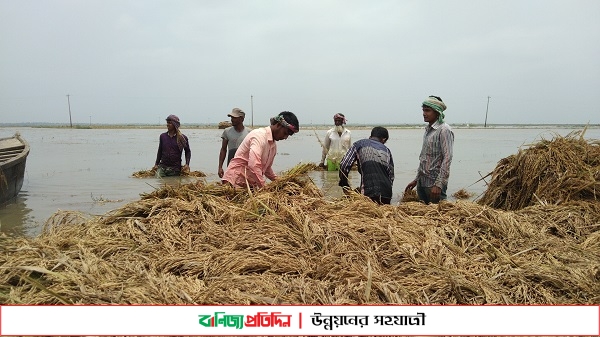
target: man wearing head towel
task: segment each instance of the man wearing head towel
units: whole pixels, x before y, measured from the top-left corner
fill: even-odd
[[[159,144],[156,161],[152,170],[156,172],[156,177],[177,176],[181,174],[181,172],[189,172],[189,165],[191,157],[191,152],[188,139],[179,129],[180,127],[180,121],[178,117],[174,115],[170,115],[166,118],[167,128],[167,132],[161,134],[159,138]],[[181,167],[181,156],[185,150],[185,165]]]
[[[406,186],[405,192],[411,191],[416,185],[419,199],[427,204],[432,203],[436,203],[447,198],[446,194],[453,152],[454,135],[450,126],[444,122],[446,106],[440,97],[436,96],[429,96],[422,104],[422,110],[424,121],[428,123],[425,129],[422,148],[419,158],[419,165],[416,178]]]
[[[230,117],[232,126],[225,129],[221,135],[222,141],[221,149],[219,154],[218,171],[218,175],[221,179],[224,175],[223,164],[227,155],[227,166],[229,164],[235,155],[237,149],[245,137],[251,130],[251,129],[244,126],[245,112],[238,108],[234,108],[228,116]]]
[[[277,177],[272,168],[273,163],[277,150],[276,142],[280,140],[284,140],[295,133],[299,132],[299,123],[297,117],[291,112],[285,111],[270,119],[270,126],[253,130],[245,137],[227,168],[222,179],[222,183],[228,183],[236,187],[245,187],[260,188],[266,186],[265,177],[275,181]]]
[[[334,127],[327,131],[322,148],[322,157],[319,166],[328,168],[328,171],[334,171],[339,169],[339,165],[341,160],[350,147],[351,145],[351,132],[345,127],[346,121],[344,114],[338,113],[333,116],[334,123]],[[325,160],[327,157],[327,166],[325,166]]]

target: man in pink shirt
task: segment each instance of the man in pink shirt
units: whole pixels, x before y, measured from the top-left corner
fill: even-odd
[[[255,188],[262,188],[265,184],[265,177],[274,180],[278,177],[272,170],[272,166],[277,150],[276,141],[287,139],[290,136],[299,131],[299,123],[297,118],[293,112],[285,111],[280,113],[275,117],[270,120],[270,126],[253,130],[244,139],[242,143],[237,150],[235,156],[230,162],[222,179],[223,183],[228,182],[235,187],[244,187],[249,186]]]

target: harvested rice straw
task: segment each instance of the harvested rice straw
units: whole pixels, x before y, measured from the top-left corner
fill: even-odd
[[[157,171],[151,170],[139,170],[141,171],[137,171],[132,174],[132,177],[137,178],[145,178],[154,177],[156,172]]]
[[[181,171],[181,176],[202,177],[206,177],[206,174],[201,171],[183,171],[182,173]]]
[[[148,178],[155,177],[157,171],[153,170],[140,170],[140,171],[133,172],[132,177],[139,178]],[[200,171],[182,171],[180,176],[202,177],[206,177],[206,174]]]
[[[475,193],[469,192],[467,190],[463,189],[460,189],[453,194],[451,195],[456,199],[469,199],[475,195]]]
[[[312,171],[320,169],[315,163],[302,163],[295,166],[289,170],[284,172],[283,174],[288,176],[292,175],[296,176],[305,174],[309,172],[310,171]]]
[[[406,191],[404,192],[402,197],[401,202],[406,202],[419,201],[419,199],[417,193],[415,189],[410,189],[412,190]]]
[[[166,186],[103,216],[91,217],[72,213],[58,212],[48,220],[42,234],[34,238],[0,238],[0,300],[7,304],[233,304],[550,304],[595,304],[600,302],[600,230],[600,204],[592,200],[545,206],[538,205],[518,211],[504,211],[467,201],[445,202],[435,205],[412,202],[381,206],[359,195],[334,201],[326,200],[308,176],[289,174],[251,193],[225,185],[196,182],[175,188]]]
[[[600,147],[598,141],[587,141],[582,137],[585,131],[571,133],[565,137],[556,136],[550,141],[544,139],[517,153],[501,160],[492,173],[492,179],[486,192],[478,202],[483,205],[487,205],[497,208],[509,210],[516,210],[538,204],[560,204],[575,200],[584,200],[597,201],[600,196]]]

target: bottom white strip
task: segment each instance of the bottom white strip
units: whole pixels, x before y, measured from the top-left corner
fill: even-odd
[[[445,335],[600,335],[600,306],[569,306],[565,305],[545,306],[421,306],[399,305],[369,306],[300,306],[171,306],[160,305],[102,306],[85,305],[69,306],[42,306],[21,305],[0,307],[0,335],[219,335]]]

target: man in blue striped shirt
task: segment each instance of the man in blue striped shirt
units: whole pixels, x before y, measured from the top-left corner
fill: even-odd
[[[361,176],[360,192],[374,201],[380,204],[390,204],[392,196],[392,188],[394,177],[394,165],[391,151],[384,145],[390,137],[387,129],[382,127],[376,127],[372,129],[370,138],[360,140],[354,143],[343,157],[340,163],[339,174],[339,186],[345,189],[349,188],[348,177],[349,171],[356,160],[358,169]]]
[[[444,122],[446,106],[440,97],[436,96],[429,96],[422,104],[422,108],[424,121],[429,124],[425,128],[422,149],[419,158],[420,163],[418,169],[416,178],[406,186],[405,192],[411,191],[416,185],[419,199],[427,204],[432,203],[436,203],[447,198],[446,193],[450,171],[450,165],[452,160],[454,136],[453,132],[450,126]]]

